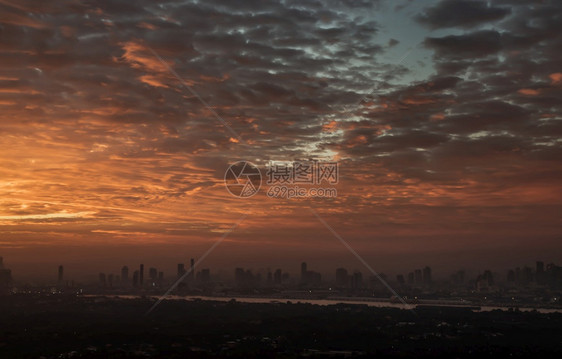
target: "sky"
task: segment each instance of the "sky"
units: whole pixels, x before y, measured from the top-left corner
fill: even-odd
[[[429,264],[443,275],[460,268],[479,270],[545,262],[562,263],[562,58],[562,5],[560,1],[481,0],[388,1],[366,0],[332,0],[78,1],[0,0],[0,255],[17,278],[56,277],[56,267],[63,263],[69,276],[119,271],[120,266],[144,263],[173,274],[177,263],[200,257],[222,236],[226,236],[201,266],[215,268],[283,268],[296,273],[303,260],[313,269],[335,270],[338,266],[364,270],[361,264],[311,211],[310,207],[377,271],[403,273]],[[269,199],[265,185],[250,199],[234,197],[225,189],[224,176],[230,164],[250,160],[265,174],[269,161],[295,161],[305,159],[339,162],[337,198]],[[231,229],[245,215],[242,224]]]

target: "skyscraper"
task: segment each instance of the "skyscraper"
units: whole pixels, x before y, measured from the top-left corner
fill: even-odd
[[[336,271],[336,285],[339,287],[347,287],[348,285],[349,280],[348,271],[344,268],[337,268]]]
[[[178,265],[177,263],[177,275],[178,279],[180,278],[186,273],[185,266],[183,263],[179,263]]]
[[[191,258],[190,261],[190,269],[189,278],[192,282],[195,276],[195,262],[194,258]]]
[[[128,266],[123,266],[121,270],[121,282],[124,284],[128,284],[129,280],[129,271]]]
[[[540,261],[537,261],[536,264],[536,273],[539,274],[543,274],[544,272],[544,262]]]
[[[139,281],[140,287],[143,287],[144,271],[144,264],[140,264]]]

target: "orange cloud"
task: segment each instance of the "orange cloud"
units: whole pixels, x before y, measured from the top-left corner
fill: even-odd
[[[558,84],[562,83],[562,73],[558,72],[557,73],[553,73],[549,75],[550,80],[551,78],[551,83],[554,84]]]
[[[517,90],[519,91],[517,92],[524,95],[533,96],[535,96],[540,94],[540,91],[538,90],[526,88],[525,88]]]

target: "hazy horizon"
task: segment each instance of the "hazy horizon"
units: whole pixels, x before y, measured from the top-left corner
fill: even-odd
[[[146,0],[97,2],[68,1],[48,3],[0,1],[0,252],[15,278],[51,277],[60,263],[77,276],[100,272],[117,272],[121,266],[142,263],[171,273],[178,261],[201,257],[225,234],[224,242],[210,252],[201,268],[252,268],[279,267],[290,271],[304,260],[323,271],[341,266],[368,272],[337,237],[341,237],[378,272],[399,273],[430,264],[441,275],[462,268],[479,270],[531,265],[537,260],[562,264],[562,141],[562,71],[560,67],[561,21],[554,14],[561,12],[561,2],[481,1],[253,1],[236,4],[226,1],[164,1],[157,4]],[[308,161],[337,164],[337,177],[300,186],[307,189],[322,186],[338,192],[334,197],[272,198],[270,163]],[[228,172],[229,166],[241,161],[253,162],[261,172],[260,190],[246,197],[258,182],[247,180],[257,173]]]

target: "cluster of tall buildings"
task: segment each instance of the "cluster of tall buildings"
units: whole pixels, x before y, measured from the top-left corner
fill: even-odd
[[[362,273],[358,271],[354,271],[352,274],[348,274],[347,269],[343,268],[337,268],[336,271],[336,288],[340,288],[359,289],[363,287],[363,277]]]
[[[558,289],[562,289],[562,267],[556,265],[551,263],[545,266],[544,262],[537,260],[535,269],[527,266],[522,268],[518,267],[509,270],[507,274],[507,280],[508,284],[514,287],[521,287],[533,285],[537,285],[546,286]]]
[[[409,272],[406,279],[403,274],[397,275],[397,282],[402,285],[407,284],[411,286],[430,286],[432,283],[432,272],[431,267],[427,266],[422,269],[416,269],[412,272]]]

